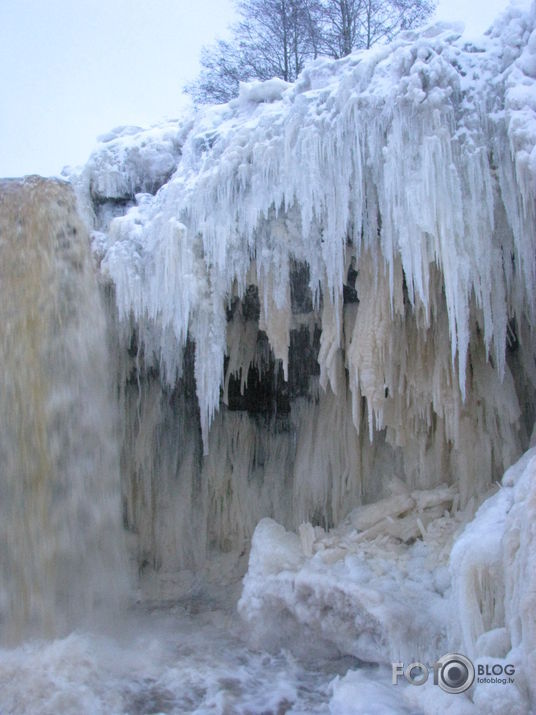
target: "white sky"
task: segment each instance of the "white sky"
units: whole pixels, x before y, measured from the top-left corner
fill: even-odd
[[[77,165],[86,161],[98,135],[120,124],[147,125],[179,114],[186,101],[180,87],[198,74],[200,48],[225,32],[233,17],[232,0],[0,0],[0,176],[18,176],[30,173],[55,174],[66,164]],[[464,21],[470,35],[482,33],[498,13],[508,5],[508,0],[439,0],[437,18]]]

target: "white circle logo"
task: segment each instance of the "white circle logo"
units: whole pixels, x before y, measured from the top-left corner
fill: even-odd
[[[445,692],[455,694],[464,692],[470,688],[474,681],[475,677],[475,670],[471,661],[463,655],[454,653],[455,654],[447,654],[438,661],[439,668],[438,679],[438,684]]]

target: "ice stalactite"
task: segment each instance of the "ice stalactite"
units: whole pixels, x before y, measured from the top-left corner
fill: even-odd
[[[5,180],[0,183],[0,289],[3,333],[0,342],[0,455],[1,459],[0,492],[0,639],[5,643],[26,636],[55,635],[86,621],[100,606],[111,607],[126,593],[119,483],[119,457],[116,438],[115,409],[107,369],[107,354],[105,324],[86,230],[78,217],[73,190],[66,182],[31,177],[21,180]]]

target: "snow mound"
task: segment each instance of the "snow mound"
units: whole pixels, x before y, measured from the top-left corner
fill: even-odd
[[[240,83],[238,100],[241,104],[249,102],[254,103],[273,102],[281,99],[283,94],[292,84],[275,77],[269,80],[249,82],[250,83]]]

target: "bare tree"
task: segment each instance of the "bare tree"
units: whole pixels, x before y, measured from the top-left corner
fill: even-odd
[[[186,86],[185,90],[198,103],[227,101],[237,94],[239,81],[279,77],[287,81],[294,81],[303,68],[306,61],[318,55],[317,22],[319,5],[318,0],[240,0],[237,7],[241,18],[232,29],[232,38],[230,42],[219,41],[202,51],[201,60],[202,69],[198,79]]]
[[[219,103],[225,103],[237,95],[240,81],[244,81],[250,78],[246,72],[239,49],[234,44],[219,39],[214,45],[202,48],[200,61],[202,69],[198,78],[185,86],[184,91],[191,96],[196,104]],[[250,77],[257,76],[253,70]]]
[[[322,52],[336,58],[342,57],[357,49],[367,49],[378,42],[391,40],[401,31],[413,28],[423,23],[433,12],[436,3],[432,0],[322,0],[321,22],[320,35]]]
[[[241,0],[238,7],[242,18],[234,30],[250,65],[257,62],[263,75],[277,76],[287,81],[294,81],[303,68],[306,61],[316,56],[315,37],[319,30],[316,24],[318,11],[320,7],[318,0]],[[259,74],[259,78],[265,78]]]
[[[349,54],[355,49],[361,46],[362,27],[361,23],[365,0],[324,0],[321,13],[322,21],[320,36],[321,48],[324,54],[338,59]]]
[[[237,95],[240,81],[278,77],[290,82],[295,80],[307,62],[321,54],[340,59],[356,49],[369,48],[377,42],[390,40],[403,30],[416,27],[429,17],[435,7],[434,0],[239,0],[237,7],[241,19],[232,29],[232,39],[227,42],[220,40],[202,51],[201,60],[202,69],[199,77],[184,89],[198,103],[225,102]]]
[[[359,19],[361,30],[361,40],[360,47],[368,48],[381,41],[389,41],[402,31],[414,28],[420,25],[431,15],[435,8],[434,0],[362,0],[362,8]]]

